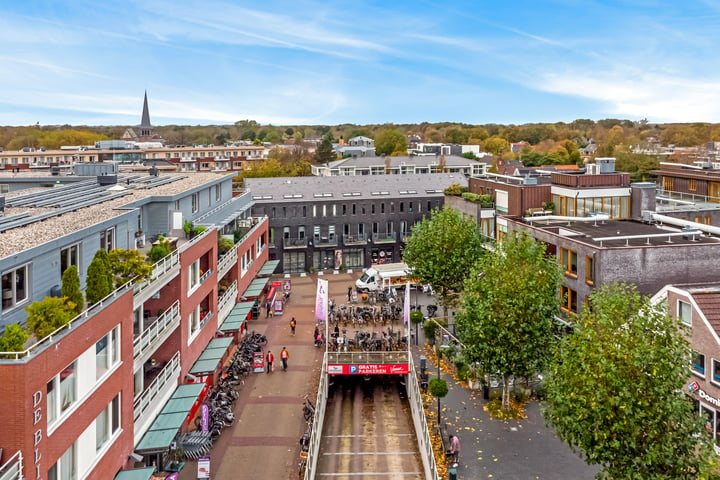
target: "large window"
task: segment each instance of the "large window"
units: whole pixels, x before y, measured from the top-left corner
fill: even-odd
[[[77,466],[76,445],[72,444],[69,448],[48,471],[48,480],[75,480],[77,477]]]
[[[2,274],[1,284],[2,292],[2,309],[4,310],[12,308],[28,299],[28,269],[26,265]]]
[[[57,419],[60,415],[71,407],[77,401],[77,379],[76,362],[73,362],[47,383],[47,406],[48,424]]]
[[[120,425],[120,395],[119,393],[101,413],[98,416],[95,421],[96,443],[96,452],[99,452],[110,440],[118,430]]]
[[[194,289],[199,283],[200,275],[200,261],[199,259],[194,262],[188,267],[188,287],[190,291]]]
[[[577,276],[577,253],[571,250],[564,248],[560,248],[560,264],[564,267],[565,273],[573,276]]]
[[[190,339],[191,341],[195,333],[199,331],[200,327],[200,307],[199,305],[190,313],[188,321],[189,325]]]
[[[79,245],[73,245],[62,249],[61,248],[60,257],[61,275],[69,266],[74,265],[80,272],[80,267],[78,262],[79,254]]]
[[[692,309],[690,303],[678,299],[678,317],[682,323],[688,326],[692,326]]]
[[[96,379],[100,378],[116,364],[119,362],[119,326],[111,330],[111,331],[97,342],[96,343]]]
[[[196,213],[198,211],[199,207],[199,194],[194,192],[191,196],[191,209],[192,213]]]
[[[593,285],[595,281],[594,266],[594,259],[590,256],[586,256],[585,274],[586,284]]]
[[[100,233],[100,248],[109,251],[115,248],[115,227],[111,227]]]
[[[699,352],[695,351],[694,350],[692,358],[692,372],[703,377],[705,376],[705,355]]]
[[[305,252],[283,252],[283,270],[287,273],[298,273],[305,272],[306,266],[305,258],[306,260]]]
[[[572,313],[577,313],[577,293],[576,291],[565,286],[561,286],[561,308]]]

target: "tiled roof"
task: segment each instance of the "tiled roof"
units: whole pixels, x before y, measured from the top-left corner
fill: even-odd
[[[720,335],[720,285],[715,284],[713,285],[709,285],[706,290],[694,289],[690,292],[698,307],[715,331]]]

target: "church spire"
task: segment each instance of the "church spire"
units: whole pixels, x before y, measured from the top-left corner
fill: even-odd
[[[150,121],[148,104],[147,95],[147,91],[145,91],[141,123],[140,125],[141,135],[143,137],[148,137],[152,136],[152,127]]]

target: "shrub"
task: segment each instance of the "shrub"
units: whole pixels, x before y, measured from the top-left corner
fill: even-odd
[[[207,230],[207,227],[203,226],[198,226],[194,227],[193,231],[195,235],[199,235]]]
[[[183,227],[182,228],[185,234],[188,235],[193,231],[193,225],[191,221],[187,220],[186,219],[183,223]]]
[[[467,188],[462,186],[459,183],[455,183],[450,185],[444,189],[444,195],[460,196],[462,193],[467,191]]]
[[[443,379],[438,378],[434,378],[430,380],[428,385],[430,394],[435,397],[442,398],[446,396],[448,392],[447,382]]]
[[[218,249],[221,254],[223,254],[227,252],[233,248],[234,244],[233,240],[223,236],[219,236],[218,239]]]
[[[86,272],[87,277],[86,282],[86,299],[89,305],[97,303],[108,295],[113,291],[113,279],[109,264],[110,264],[107,252],[103,249],[98,249]]]
[[[424,318],[422,313],[418,311],[412,311],[409,316],[410,322],[413,324],[417,324],[422,322]]]
[[[141,282],[149,278],[152,273],[152,265],[148,265],[137,250],[112,249],[108,255],[110,268],[114,281],[114,288],[119,287],[132,280],[136,282]]]
[[[160,244],[153,245],[147,256],[148,261],[153,264],[159,261],[163,258],[170,254],[171,250],[170,242],[166,241],[162,241]]]
[[[0,337],[0,352],[17,352],[22,351],[25,343],[29,337],[29,333],[21,327],[19,323],[15,323],[7,326],[2,337]]]
[[[79,314],[83,310],[84,304],[83,292],[80,289],[80,281],[77,266],[71,265],[66,268],[62,275],[61,282],[61,293],[67,304],[72,304],[75,315]]]
[[[41,339],[47,336],[59,328],[67,324],[76,316],[74,313],[75,306],[70,302],[66,302],[66,298],[50,297],[45,297],[43,300],[35,302],[24,308],[28,314],[27,319],[28,329],[34,334],[36,338]]]

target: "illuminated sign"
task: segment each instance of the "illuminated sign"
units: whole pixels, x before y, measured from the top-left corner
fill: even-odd
[[[355,364],[353,365],[328,365],[327,370],[327,374],[369,375],[396,374],[409,374],[409,364]]]

